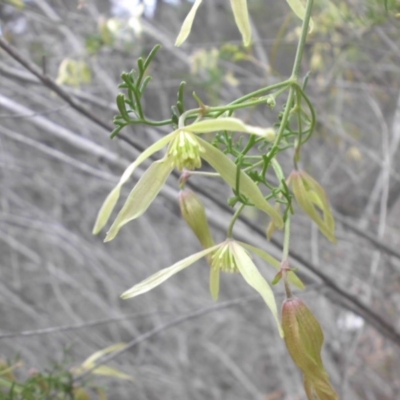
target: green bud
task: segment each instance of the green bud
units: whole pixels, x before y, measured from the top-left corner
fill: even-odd
[[[200,200],[193,191],[186,189],[181,191],[179,195],[179,202],[181,213],[183,217],[197,237],[201,244],[205,249],[214,246],[214,241],[212,237],[207,219],[205,210],[204,206]]]
[[[294,362],[304,374],[304,383],[307,396],[309,400],[337,400],[339,399],[330,382],[329,377],[325,369],[322,361],[321,354],[324,338],[322,329],[318,321],[304,302],[300,298],[292,297],[284,301],[282,308],[282,326],[286,346]]]
[[[300,206],[318,226],[320,230],[328,239],[334,243],[336,243],[335,230],[335,223],[327,197],[323,188],[319,185],[320,184],[304,171],[292,171],[288,180],[292,187],[293,193],[297,202]]]
[[[268,96],[267,96],[266,100],[266,104],[272,109],[274,109],[276,106],[276,101],[274,96],[270,95]]]

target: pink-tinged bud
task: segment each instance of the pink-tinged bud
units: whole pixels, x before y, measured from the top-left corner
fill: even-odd
[[[332,242],[336,243],[335,230],[335,223],[327,197],[323,188],[319,185],[320,184],[304,171],[294,171],[289,175],[288,183],[292,185],[293,194],[297,202],[300,206],[318,226],[321,232]]]
[[[331,384],[329,378],[322,361],[321,354],[324,338],[322,329],[318,321],[303,301],[295,296],[284,301],[282,308],[282,328],[284,332],[284,337],[287,348],[295,364],[301,369],[304,374],[304,383],[307,396],[309,400],[338,400],[338,397]]]
[[[180,209],[183,217],[197,237],[201,244],[204,248],[208,248],[214,246],[214,241],[211,234],[204,207],[202,203],[193,191],[186,189],[181,191],[179,195],[179,199]]]

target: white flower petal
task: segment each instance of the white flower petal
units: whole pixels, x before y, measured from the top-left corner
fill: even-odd
[[[198,141],[205,150],[205,152],[201,154],[201,157],[209,163],[234,190],[236,187],[236,180],[237,166],[224,154],[219,150],[199,137],[198,136]],[[250,200],[256,207],[270,215],[273,221],[278,228],[283,228],[283,220],[279,213],[264,197],[258,186],[254,182],[247,174],[240,170],[240,192]]]
[[[121,296],[121,298],[125,299],[133,297],[147,292],[158,286],[166,280],[177,273],[186,268],[203,257],[209,254],[217,249],[220,245],[217,245],[192,255],[178,262],[170,267],[164,269],[154,274],[125,292]]]
[[[277,324],[280,335],[283,337],[283,331],[279,320],[277,307],[274,295],[272,290],[255,265],[242,246],[236,242],[232,242],[232,251],[235,257],[236,264],[245,281],[261,295],[272,313]]]
[[[165,158],[154,163],[147,169],[129,195],[124,205],[117,216],[106,237],[105,242],[110,241],[115,238],[122,226],[130,221],[139,217],[145,212],[159,192],[173,169],[173,165]]]
[[[204,120],[194,123],[190,125],[185,126],[184,130],[195,133],[208,133],[222,130],[242,132],[248,132],[249,126],[244,123],[241,119],[230,117]]]
[[[249,46],[251,41],[251,27],[250,22],[247,5],[247,0],[231,0],[231,6],[233,11],[236,24],[238,28],[242,35],[243,43],[245,47]]]
[[[112,212],[119,198],[121,189],[121,185],[118,184],[109,194],[103,204],[99,211],[93,230],[93,234],[95,235],[99,233],[107,223]]]
[[[176,131],[175,131],[170,134],[162,138],[158,141],[152,145],[142,153],[141,153],[135,161],[129,165],[122,175],[119,182],[116,186],[110,193],[107,197],[102,206],[98,214],[93,230],[93,234],[98,234],[103,228],[107,223],[114,208],[119,198],[122,185],[128,180],[134,171],[139,165],[153,154],[159,151],[169,143],[173,137]]]
[[[202,2],[202,0],[196,0],[193,5],[191,9],[185,19],[183,23],[180,31],[175,43],[175,46],[179,46],[186,40],[190,33],[196,13],[199,7]]]

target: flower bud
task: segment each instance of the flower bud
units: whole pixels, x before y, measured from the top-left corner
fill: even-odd
[[[204,206],[194,192],[188,189],[182,190],[179,195],[179,203],[181,212],[183,217],[190,227],[204,248],[208,248],[214,246],[214,241],[211,234],[206,215]]]
[[[300,298],[292,297],[284,301],[282,308],[282,328],[284,332],[284,339],[288,350],[294,362],[304,374],[304,383],[307,396],[309,400],[317,399],[324,400],[338,400],[338,397],[331,384],[327,373],[322,362],[321,353],[324,337],[322,329],[318,321],[304,302]]]
[[[321,232],[331,241],[335,243],[336,242],[335,231],[335,222],[324,189],[309,175],[303,171],[293,171],[290,175],[288,182],[292,185],[293,193],[297,202],[300,206],[318,226]]]

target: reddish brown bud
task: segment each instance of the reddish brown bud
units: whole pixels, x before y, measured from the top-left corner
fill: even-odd
[[[304,384],[308,399],[311,400],[317,399],[324,400],[338,400],[338,397],[331,385],[328,375],[324,367],[321,356],[321,352],[324,339],[323,331],[318,321],[303,301],[295,297],[287,299],[283,304],[282,309],[282,328],[284,332],[284,337],[286,345],[291,356],[296,365],[301,369],[304,374]]]

